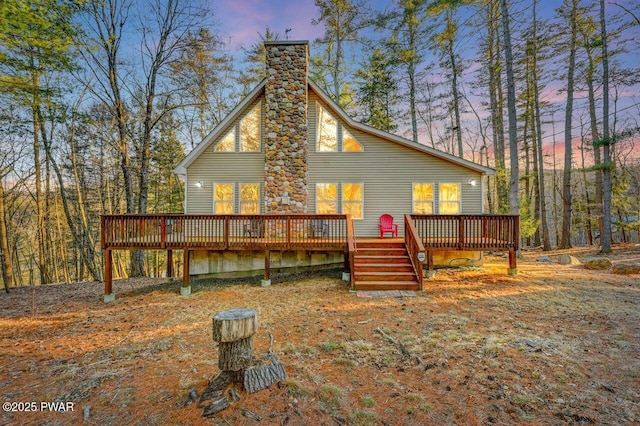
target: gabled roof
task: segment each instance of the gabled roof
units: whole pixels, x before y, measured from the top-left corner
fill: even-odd
[[[388,141],[392,143],[396,143],[418,151],[444,160],[481,173],[494,174],[495,170],[447,153],[410,140],[372,127],[354,120],[341,109],[329,96],[326,92],[310,79],[308,79],[309,86],[318,96],[321,100],[330,106],[333,111],[345,122],[350,126],[361,131],[371,134]],[[265,79],[260,83],[228,114],[226,118],[222,121],[204,138],[202,142],[193,149],[173,170],[177,174],[182,175],[186,174],[186,170],[189,165],[220,136],[220,134],[239,114],[248,105],[255,100],[264,88],[267,79]]]
[[[223,130],[226,129],[229,124],[235,120],[240,113],[242,111],[257,98],[264,88],[267,79],[263,79],[221,122],[217,124],[214,128],[173,170],[173,172],[179,175],[185,175],[187,167],[189,167],[199,156],[205,150],[215,141]]]

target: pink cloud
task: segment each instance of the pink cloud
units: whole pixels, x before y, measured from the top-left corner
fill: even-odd
[[[323,32],[322,26],[315,26],[311,24],[312,19],[317,18],[317,10],[313,0],[232,0],[225,1],[223,6],[219,7],[214,6],[215,20],[219,29],[224,35],[229,37],[232,45],[241,45],[247,47],[260,41],[260,34],[264,34],[267,27],[271,30],[279,34],[283,40],[285,36],[285,30],[290,28],[289,38],[293,40],[307,40],[311,41]]]

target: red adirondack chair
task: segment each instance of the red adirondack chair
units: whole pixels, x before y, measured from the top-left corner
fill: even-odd
[[[380,238],[384,238],[384,233],[390,232],[393,236],[398,237],[398,225],[393,222],[393,216],[387,214],[383,214],[380,218],[379,228],[380,230]]]

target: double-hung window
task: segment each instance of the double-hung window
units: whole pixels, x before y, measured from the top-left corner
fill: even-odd
[[[235,185],[232,183],[218,183],[214,185],[214,214],[234,214],[234,201]]]
[[[364,188],[362,183],[318,183],[316,186],[316,212],[319,214],[349,214],[355,219],[362,219],[364,211]]]
[[[350,214],[353,219],[363,219],[364,197],[363,184],[357,183],[342,183],[342,214]]]
[[[434,187],[433,183],[413,183],[413,208],[412,210],[414,214],[433,214],[434,196]]]
[[[213,188],[214,193],[213,200],[214,205],[213,210],[214,214],[260,214],[260,183],[214,183]]]
[[[461,199],[461,183],[439,183],[439,214],[460,214],[461,208],[460,209]]]

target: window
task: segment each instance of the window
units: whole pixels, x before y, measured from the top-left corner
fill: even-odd
[[[245,116],[244,116],[240,122],[240,152],[256,152],[260,151],[260,104],[258,104]]]
[[[333,183],[318,183],[316,186],[316,212],[319,214],[338,214],[337,207],[337,184]]]
[[[234,152],[235,148],[235,128],[232,128],[216,145],[214,149],[215,152]]]
[[[259,214],[259,198],[260,190],[259,191],[260,184],[240,184],[240,214]]]
[[[214,214],[234,214],[234,184],[214,184]]]
[[[338,150],[337,131],[337,121],[318,103],[318,117],[317,140],[317,151],[322,152],[335,152]]]
[[[356,152],[363,151],[363,147],[348,130],[338,123],[336,119],[320,104],[316,102],[318,115],[317,120],[317,137],[316,152],[336,152],[340,151],[349,152]],[[339,142],[338,135],[341,135],[341,149]]]
[[[358,152],[363,151],[362,145],[352,136],[350,132],[343,128],[342,136],[343,144],[343,151],[352,152]]]
[[[353,219],[363,219],[363,206],[364,202],[363,191],[363,184],[344,183],[342,186],[342,213],[351,215]]]
[[[433,197],[434,193],[433,188],[433,184],[429,183],[413,183],[413,214],[433,214]]]
[[[439,214],[460,214],[461,186],[459,183],[443,183],[439,185]]]
[[[229,132],[214,146],[214,152],[260,152],[260,138],[261,108],[259,102],[244,116],[240,119],[239,124],[233,126]],[[239,134],[239,144],[236,143],[236,134]]]

